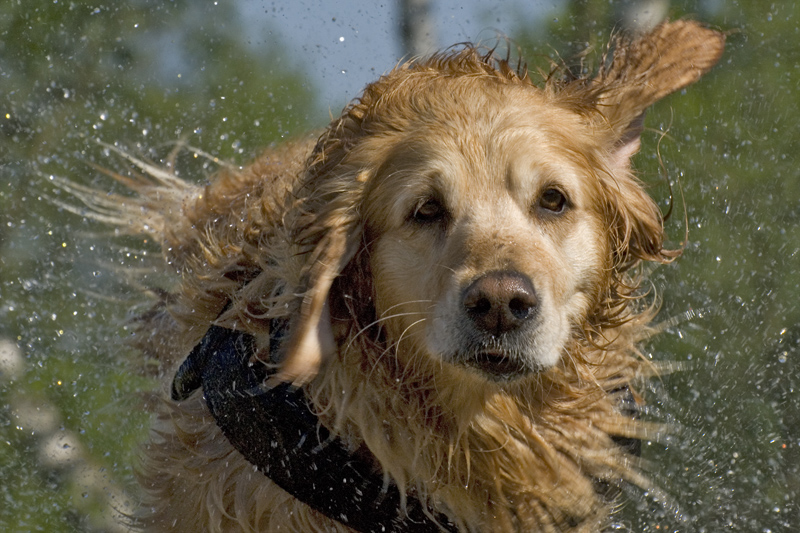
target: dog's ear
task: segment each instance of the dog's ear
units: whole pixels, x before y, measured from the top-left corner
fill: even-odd
[[[624,164],[639,149],[639,137],[643,127],[644,114],[649,107],[662,98],[695,82],[718,62],[724,50],[725,37],[723,33],[706,28],[694,21],[685,20],[663,23],[650,32],[634,40],[622,36],[616,40],[613,52],[613,60],[605,65],[591,83],[593,91],[596,95],[595,106],[605,118],[615,133],[619,163]]]
[[[610,128],[611,169],[615,178],[609,196],[617,205],[610,206],[618,229],[616,246],[620,263],[626,265],[638,259],[666,262],[675,257],[678,253],[663,249],[663,231],[660,211],[629,171],[631,158],[639,149],[646,110],[658,100],[695,82],[718,62],[724,49],[725,35],[705,27],[694,21],[664,22],[650,32],[636,39],[621,37],[614,42],[613,57],[584,88],[591,96],[592,104],[606,128]]]
[[[361,201],[367,174],[343,163],[360,130],[351,108],[329,127],[318,142],[307,164],[304,178],[292,193],[293,202],[284,221],[287,239],[291,244],[290,257],[295,280],[288,289],[297,303],[290,318],[289,336],[284,345],[282,363],[273,381],[289,382],[298,387],[308,383],[318,372],[325,360],[334,354],[336,348],[328,304],[329,293],[335,278],[340,275],[362,245]]]
[[[350,223],[330,228],[326,233],[307,255],[308,267],[302,278],[302,286],[298,288],[298,295],[301,299],[298,316],[292,317],[290,330],[279,372],[275,375],[275,381],[288,382],[299,387],[313,379],[326,359],[334,354],[335,344],[328,305],[329,292],[334,279],[338,276],[355,254],[361,239],[360,231]]]

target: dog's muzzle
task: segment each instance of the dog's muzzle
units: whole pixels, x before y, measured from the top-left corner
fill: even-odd
[[[480,371],[492,380],[506,381],[534,372],[539,369],[513,346],[519,343],[514,340],[539,314],[539,300],[532,282],[527,276],[515,271],[489,271],[473,281],[461,293],[461,310],[467,318],[467,334],[472,347],[454,361]]]

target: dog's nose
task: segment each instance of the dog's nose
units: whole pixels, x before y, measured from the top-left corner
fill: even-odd
[[[517,272],[505,271],[492,271],[480,277],[471,283],[464,291],[462,297],[462,305],[468,315],[479,330],[494,335],[500,335],[518,328],[526,321],[535,316],[538,305],[538,300],[532,283],[528,277]]]

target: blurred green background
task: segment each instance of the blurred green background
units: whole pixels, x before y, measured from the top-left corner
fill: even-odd
[[[169,278],[146,276],[139,286],[127,282],[127,272],[146,272],[159,253],[140,239],[115,237],[112,230],[57,207],[61,194],[51,185],[49,175],[106,188],[110,182],[90,166],[115,163],[94,140],[120,145],[152,159],[164,162],[178,141],[234,164],[244,164],[272,142],[325,124],[330,117],[324,103],[336,79],[320,77],[314,63],[339,53],[313,46],[292,54],[278,32],[255,42],[248,13],[280,13],[280,3],[250,1],[247,8],[225,1],[7,0],[0,5],[0,531],[119,531],[118,517],[136,507],[133,468],[149,419],[143,405],[157,384],[145,358],[125,346],[131,318],[147,303],[141,289],[165,286]],[[676,264],[655,269],[649,277],[663,302],[660,318],[668,327],[645,348],[655,360],[682,361],[684,369],[647,385],[648,417],[681,428],[663,442],[645,444],[653,476],[669,498],[633,493],[617,519],[617,529],[630,531],[791,532],[800,524],[800,4],[751,1],[577,1],[532,4],[475,4],[472,25],[498,29],[520,46],[533,67],[557,51],[567,60],[590,46],[599,52],[613,30],[645,23],[648,18],[689,16],[730,32],[727,49],[720,65],[699,83],[659,104],[648,115],[643,148],[634,163],[666,212],[669,196],[656,156],[658,148],[677,201],[668,229],[676,247],[690,231],[684,255]],[[397,32],[377,36],[395,44],[397,57],[367,74],[375,78],[402,55],[400,9],[387,7],[382,15]],[[443,36],[449,26],[461,27],[460,11],[445,1],[432,0],[434,22]],[[177,168],[196,181],[203,181],[215,165],[184,151]],[[306,24],[327,3],[302,2]],[[361,56],[344,57],[357,71]],[[327,104],[334,116],[346,101]]]

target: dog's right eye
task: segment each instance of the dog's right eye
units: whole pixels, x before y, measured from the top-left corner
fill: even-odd
[[[442,221],[446,215],[446,211],[443,205],[438,200],[431,198],[419,203],[415,208],[411,218],[416,222],[425,224]]]

